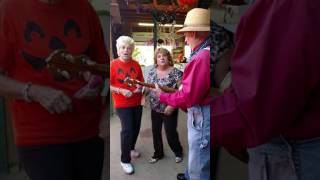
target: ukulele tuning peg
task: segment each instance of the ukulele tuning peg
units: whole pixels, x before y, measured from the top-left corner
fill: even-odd
[[[68,80],[72,78],[71,77],[69,73],[70,72],[65,71],[61,71],[61,75],[66,79]]]

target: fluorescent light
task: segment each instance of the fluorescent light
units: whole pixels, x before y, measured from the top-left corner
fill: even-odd
[[[155,25],[152,23],[138,23],[139,26],[152,27]]]
[[[152,27],[155,25],[152,23],[138,23],[139,26]],[[164,24],[166,25],[162,25],[160,26],[168,27],[172,27],[172,24]],[[174,27],[183,27],[183,25],[179,24],[175,24]]]

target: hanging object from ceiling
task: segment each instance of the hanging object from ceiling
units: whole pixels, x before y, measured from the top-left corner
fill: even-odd
[[[196,4],[194,4],[190,1],[199,1],[197,0],[187,0],[190,5],[183,5],[178,1],[180,0],[153,0],[153,7],[158,10],[161,11],[167,12],[182,13],[187,13],[191,8],[195,7]]]
[[[180,7],[186,7],[187,5],[188,8],[192,8],[197,6],[198,2],[198,0],[178,0],[178,3]]]
[[[161,24],[171,24],[175,21],[176,17],[176,14],[174,13],[167,13],[155,10],[153,10],[152,13],[153,19],[157,22]]]

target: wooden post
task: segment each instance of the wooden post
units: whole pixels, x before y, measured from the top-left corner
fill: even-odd
[[[158,24],[156,20],[154,19],[153,35],[153,38],[154,50],[158,49],[157,48],[158,33],[157,28],[158,28]]]

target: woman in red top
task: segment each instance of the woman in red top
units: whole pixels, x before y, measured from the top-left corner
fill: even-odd
[[[126,36],[122,36],[117,39],[117,52],[119,57],[111,62],[110,67],[110,79],[112,95],[116,112],[120,119],[122,128],[121,133],[121,165],[125,173],[130,174],[134,172],[132,164],[130,163],[131,157],[138,157],[141,155],[135,150],[135,146],[140,129],[142,112],[141,100],[142,96],[141,89],[140,87],[132,87],[124,82],[125,78],[129,78],[136,79],[140,81],[144,81],[143,75],[140,66],[138,62],[132,59],[132,55],[134,48],[134,40],[130,37]]]

